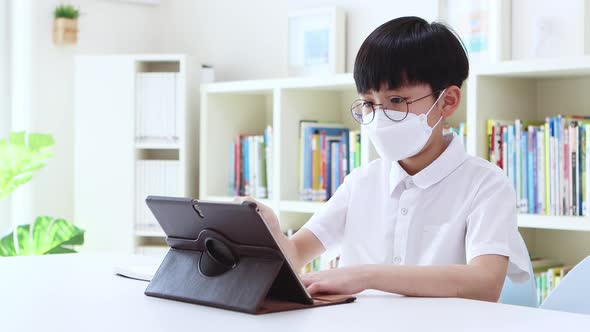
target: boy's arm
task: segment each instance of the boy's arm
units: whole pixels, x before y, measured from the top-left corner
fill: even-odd
[[[496,302],[499,298],[508,267],[508,258],[500,255],[483,255],[474,258],[468,265],[430,266],[367,265],[356,266],[308,274],[302,277],[304,283],[311,293],[323,293],[354,294],[369,288],[409,296],[438,297],[457,297]]]
[[[322,254],[325,250],[319,239],[310,231],[304,228],[296,232],[290,239],[282,233],[278,219],[276,215],[272,209],[250,197],[237,197],[233,202],[240,203],[247,201],[255,202],[259,208],[261,215],[278,244],[296,272],[300,271],[303,266],[314,258]]]
[[[322,244],[312,232],[304,228],[302,228],[289,239],[281,232],[275,234],[275,238],[279,243],[279,245],[283,251],[288,257],[296,273],[297,273],[310,261],[315,257],[319,256],[325,251]]]

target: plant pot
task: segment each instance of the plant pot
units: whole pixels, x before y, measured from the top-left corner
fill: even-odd
[[[54,44],[59,45],[69,45],[77,43],[78,25],[77,19],[57,18],[54,21],[54,25],[53,36]]]

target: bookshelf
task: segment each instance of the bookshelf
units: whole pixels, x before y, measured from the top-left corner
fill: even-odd
[[[562,114],[590,115],[590,102],[586,96],[590,83],[590,57],[583,56],[553,59],[510,61],[476,68],[468,80],[468,115],[467,119],[468,141],[467,151],[473,154],[485,158],[487,154],[486,119],[510,120],[521,119],[543,121],[546,117]],[[575,264],[590,254],[590,218],[578,216],[555,216],[520,214],[518,221],[521,233],[532,255],[556,259],[565,264]]]
[[[353,129],[359,127],[349,116],[348,105],[357,97],[352,74],[340,74],[331,76],[228,82],[201,85],[200,174],[200,199],[232,200],[227,190],[229,178],[228,152],[232,137],[242,133],[261,133],[266,125],[272,125],[274,133],[273,150],[273,196],[263,202],[275,210],[284,230],[300,228],[323,203],[300,201],[298,195],[299,121],[305,119],[340,123]],[[542,120],[547,116],[562,113],[590,115],[590,100],[584,97],[590,87],[590,56],[563,59],[512,61],[473,68],[469,78],[463,87],[463,99],[458,110],[447,122],[454,126],[465,121],[467,129],[466,149],[471,154],[487,158],[486,119],[501,119],[508,120],[523,119]],[[590,253],[590,218],[533,215],[521,214],[518,218],[519,228],[532,255],[554,258],[566,264],[575,264]],[[378,157],[361,128],[362,152],[361,164],[365,164]],[[218,125],[222,118],[227,126]]]
[[[127,55],[91,55],[77,56],[75,62],[75,150],[74,221],[86,230],[86,242],[81,250],[159,255],[166,250],[163,231],[159,227],[143,228],[138,227],[144,195],[160,193],[150,191],[155,187],[171,189],[174,195],[196,197],[197,167],[197,148],[198,131],[196,116],[190,100],[197,96],[192,87],[192,78],[197,77],[189,57],[181,54],[131,54]],[[147,179],[153,179],[151,186],[140,187]]]

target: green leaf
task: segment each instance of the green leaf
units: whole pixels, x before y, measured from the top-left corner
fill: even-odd
[[[9,235],[7,235],[0,239],[0,256],[15,256],[17,255],[16,248],[14,244],[13,235],[11,232]]]
[[[11,134],[8,139],[0,140],[0,200],[7,198],[17,187],[30,181],[35,173],[46,165],[48,161],[54,153],[51,149],[55,143],[51,135],[35,133],[16,132]]]
[[[77,253],[75,250],[63,247],[59,246],[61,247],[57,247],[47,252],[46,254],[55,254],[72,253]]]
[[[58,253],[65,253],[76,252],[73,250],[62,246],[67,244],[72,245],[81,245],[84,241],[84,230],[81,229],[63,219],[56,219],[47,216],[43,216],[37,218],[32,225],[20,225],[12,232],[0,239],[0,256],[15,256],[38,255]],[[15,244],[13,239],[15,232],[19,243]]]
[[[67,4],[69,5],[60,5],[54,9],[54,17],[57,18],[65,18],[74,19],[78,18],[80,14],[79,9],[76,8],[71,5]]]

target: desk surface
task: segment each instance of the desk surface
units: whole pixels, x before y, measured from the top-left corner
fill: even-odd
[[[35,257],[0,258],[0,326],[3,331],[208,331],[314,331],[318,330],[357,331],[494,331],[590,331],[590,316],[460,299],[409,298],[378,292],[366,292],[358,295],[356,303],[257,316],[145,296],[143,292],[148,283],[112,275],[113,266],[121,260],[119,256],[99,255],[70,254]]]

